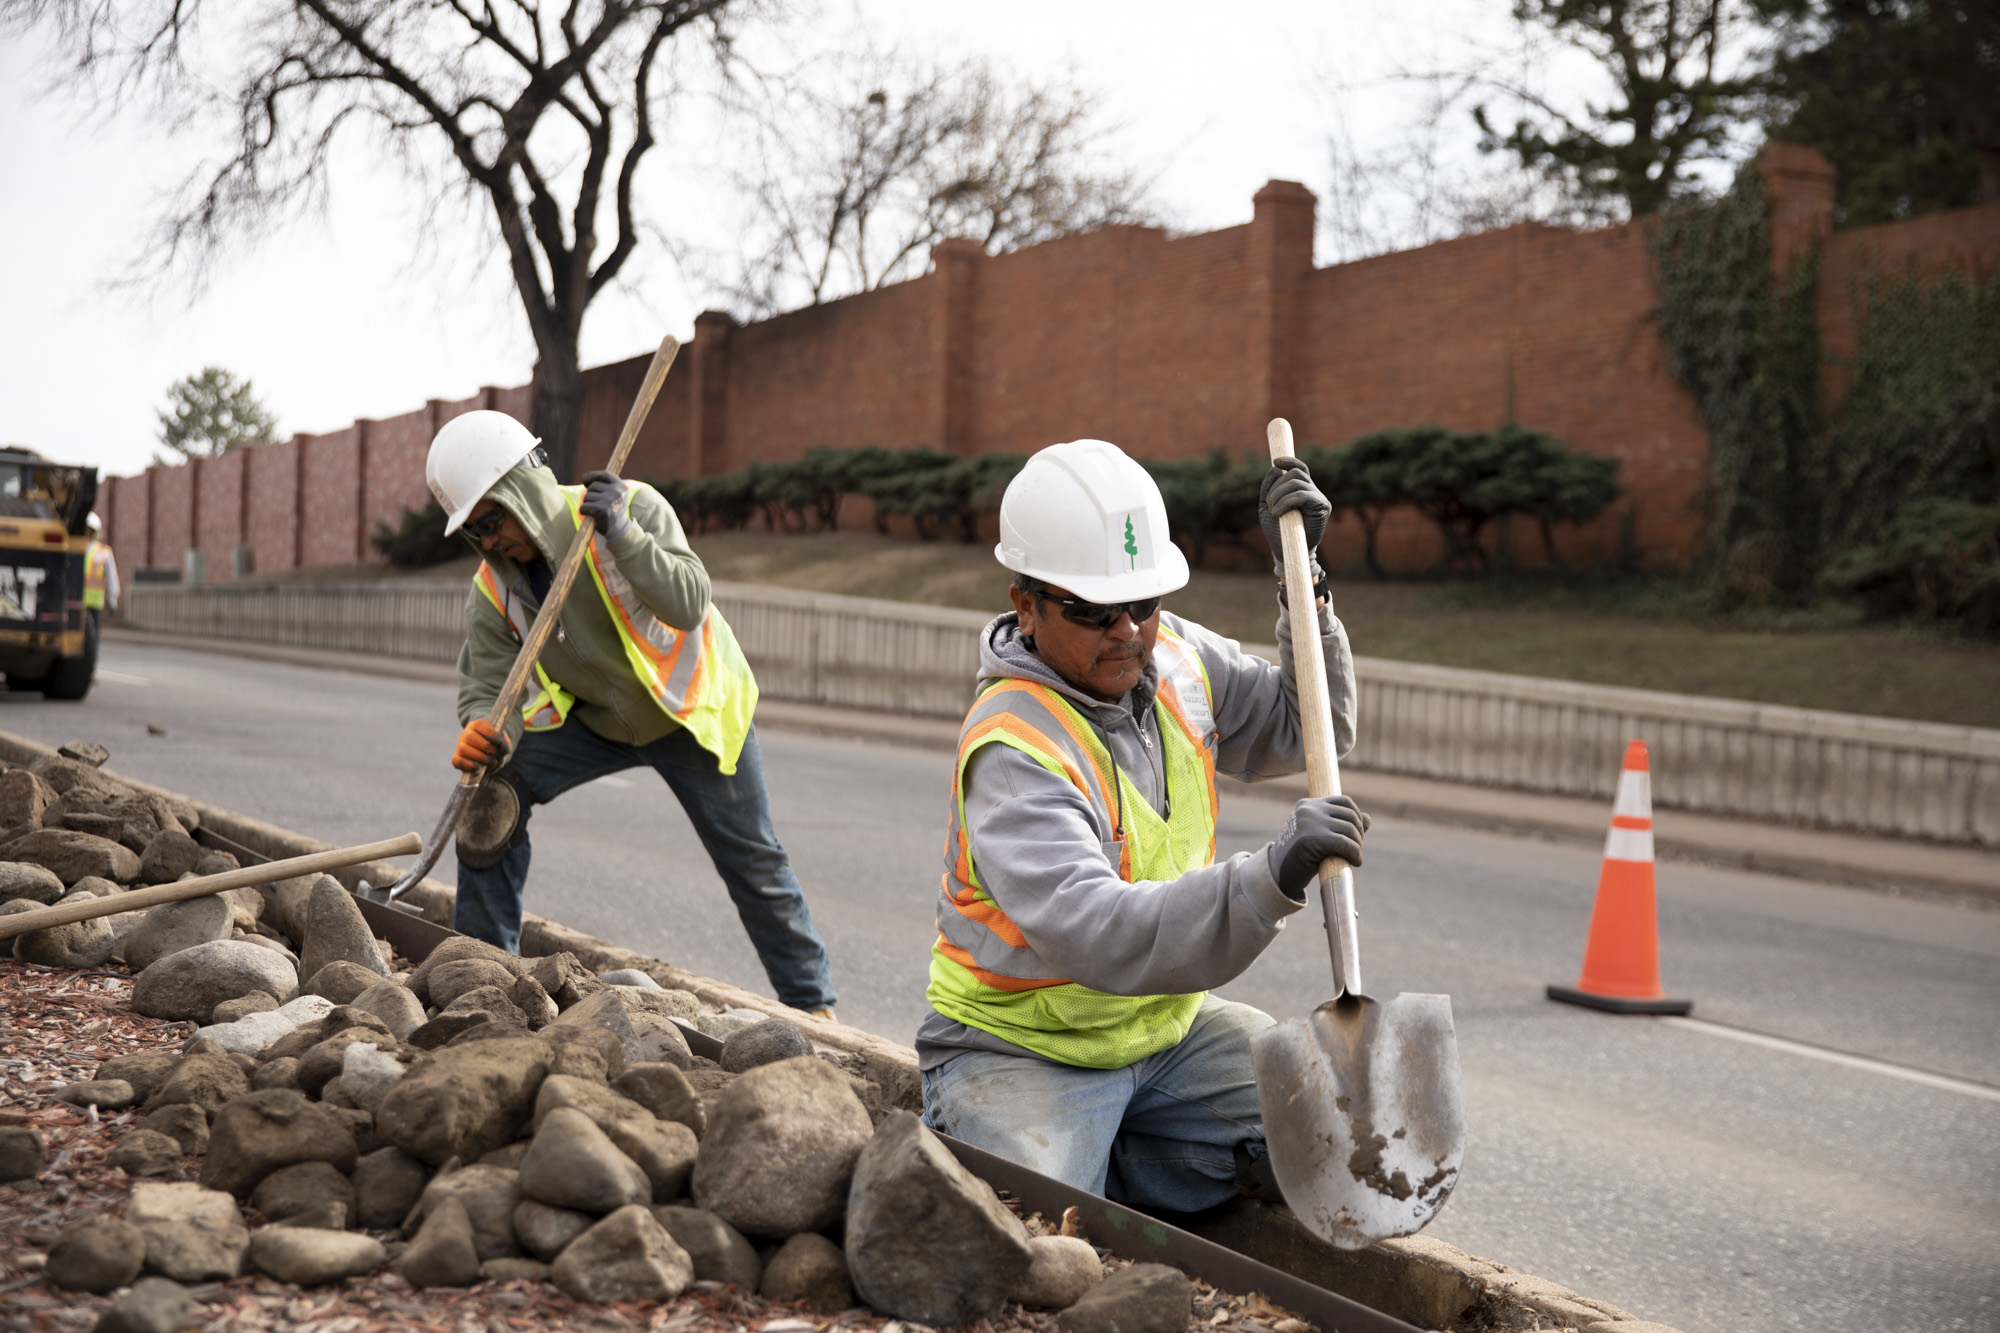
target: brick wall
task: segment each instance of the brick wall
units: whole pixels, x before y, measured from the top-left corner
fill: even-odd
[[[1374,428],[1429,423],[1479,430],[1513,419],[1579,448],[1620,458],[1627,495],[1603,521],[1561,537],[1566,558],[1609,554],[1626,527],[1653,566],[1679,567],[1692,552],[1707,442],[1693,402],[1671,377],[1652,325],[1655,298],[1643,222],[1582,233],[1528,224],[1329,268],[1312,266],[1313,196],[1300,185],[1274,181],[1256,193],[1249,224],[1186,237],[1125,225],[990,258],[971,241],[940,244],[930,273],[903,284],[743,326],[716,312],[702,314],[626,465],[633,477],[688,477],[797,456],[813,446],[930,447],[965,454],[1030,451],[1060,440],[1098,435],[1143,456],[1261,455],[1267,418],[1285,414],[1302,442],[1338,445]],[[285,443],[246,448],[241,465],[205,464],[199,520],[212,578],[229,569],[225,538],[250,542],[260,571],[373,559],[370,529],[424,503],[423,456],[436,429],[460,412],[486,406],[529,420],[533,390],[521,385]],[[1775,264],[1823,246],[1819,314],[1836,392],[1839,356],[1852,347],[1855,301],[1869,272],[1990,270],[2000,262],[2000,205],[1833,235],[1831,169],[1810,150],[1773,144],[1758,162],[1771,198]],[[113,544],[147,549],[150,564],[178,566],[194,521],[190,467],[160,467],[106,484]],[[650,359],[644,355],[586,370],[578,470],[603,465]],[[1400,512],[1383,528],[1384,554],[1400,564],[1426,563],[1437,551],[1429,525]],[[1331,529],[1335,559],[1359,555],[1360,531],[1350,519]],[[1516,555],[1539,558],[1538,537],[1515,533]],[[237,476],[238,518],[229,518],[229,475]]]

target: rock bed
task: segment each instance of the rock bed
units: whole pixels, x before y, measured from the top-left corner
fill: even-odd
[[[807,1026],[744,1011],[718,1013],[640,972],[590,974],[569,954],[526,960],[453,938],[415,968],[374,937],[348,893],[325,875],[156,908],[53,939],[22,936],[19,957],[69,971],[0,963],[0,1182],[0,1329],[266,1328],[499,1330],[560,1324],[708,1333],[793,1333],[962,1326],[1072,1333],[1306,1333],[1307,1326],[1253,1297],[1230,1297],[1160,1265],[1126,1265],[1035,1217],[1023,1220],[842,1054],[815,1050]],[[119,793],[98,748],[72,743],[58,760],[1,773],[0,898],[26,884],[28,905],[219,869],[169,802]],[[692,1055],[677,1019],[723,1040],[720,1063]],[[127,960],[137,977],[106,974]]]

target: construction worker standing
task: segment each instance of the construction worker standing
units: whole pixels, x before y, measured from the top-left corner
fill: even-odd
[[[924,1020],[917,1033],[927,1124],[1043,1173],[1137,1207],[1195,1212],[1243,1190],[1273,1196],[1249,1046],[1270,1016],[1204,993],[1241,975],[1299,909],[1324,857],[1359,863],[1367,820],[1347,797],[1302,799],[1269,845],[1214,863],[1218,772],[1254,781],[1303,770],[1305,749],[1293,670],[1293,632],[1280,597],[1276,628],[1280,665],[1244,654],[1235,643],[1161,609],[1162,597],[1188,582],[1187,561],[1169,538],[1163,501],[1150,475],[1109,442],[1081,439],[1036,453],[1005,491],[1000,513],[999,563],[1014,572],[1012,607],[983,630],[980,692],[960,731]],[[1310,650],[1324,654],[1339,750],[1353,745],[1355,689],[1351,654],[1315,566],[1320,612]],[[1259,515],[1276,551],[1277,515],[1297,509],[1316,548],[1331,509],[1301,461],[1287,460],[1266,474]]]
[[[111,546],[102,540],[102,521],[93,513],[86,518],[91,537],[85,556],[83,604],[87,610],[100,618],[104,612],[117,610],[121,590],[115,559]]]
[[[463,727],[452,761],[461,771],[492,771],[459,827],[456,929],[517,952],[530,849],[527,826],[531,809],[578,785],[628,768],[651,767],[664,778],[699,834],[782,1003],[831,1019],[835,1000],[827,954],[771,820],[753,718],[757,685],[727,624],[711,604],[709,581],[671,506],[652,487],[593,471],[577,486],[560,486],[527,428],[502,412],[474,411],[453,419],[436,436],[427,457],[426,482],[447,513],[446,533],[463,531],[485,554],[468,601],[466,642],[460,653],[458,711]],[[595,527],[584,569],[535,668],[532,698],[497,731],[486,720],[574,534],[586,521]]]

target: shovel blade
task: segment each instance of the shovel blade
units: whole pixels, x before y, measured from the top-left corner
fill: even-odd
[[[1378,1240],[1411,1234],[1425,1226],[1442,1206],[1458,1178],[1464,1150],[1464,1105],[1449,997],[1406,993],[1385,1001],[1349,996],[1322,1005],[1309,1016],[1277,1024],[1253,1038],[1252,1055],[1269,1152],[1276,1179],[1289,1206],[1316,1235],[1342,1249],[1358,1249]]]

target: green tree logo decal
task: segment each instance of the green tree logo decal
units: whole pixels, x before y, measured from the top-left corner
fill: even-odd
[[[1136,569],[1137,546],[1132,516],[1128,514],[1125,525],[1125,540],[1123,548],[1128,555],[1128,567]]]

